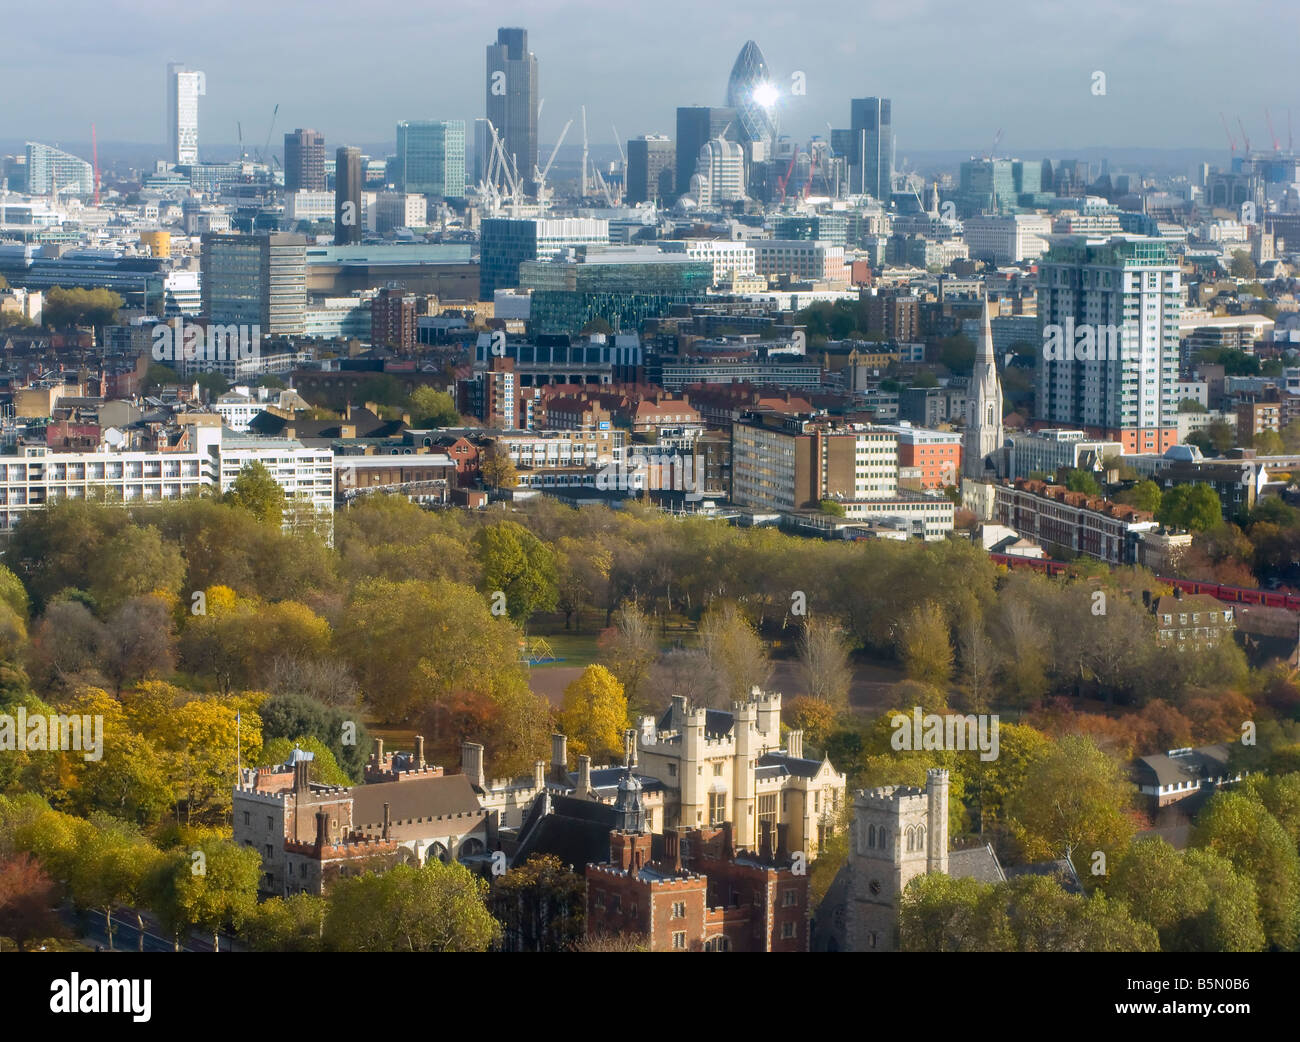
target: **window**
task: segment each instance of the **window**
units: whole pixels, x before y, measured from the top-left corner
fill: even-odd
[[[265,848],[265,856],[269,859],[272,855],[272,848],[270,844],[266,844],[264,850]]]
[[[776,824],[777,816],[777,793],[759,795],[758,803],[759,809],[758,814],[759,834],[761,838],[763,831],[767,826]]]
[[[721,776],[723,772],[723,764],[721,761],[713,762],[713,775],[717,777]]]
[[[792,922],[786,922],[782,924],[782,929],[781,933],[782,939],[791,939],[795,937],[795,924]]]
[[[797,888],[788,888],[783,891],[782,900],[782,907],[791,907],[798,904],[798,892]]]
[[[268,815],[266,820],[268,821],[266,826],[268,831],[273,830],[273,817]]]
[[[250,825],[250,813],[246,811],[243,813],[244,825]]]
[[[672,918],[677,919],[684,918],[686,914],[686,907],[684,902],[674,902],[672,906]]]
[[[668,763],[668,772],[670,777],[675,777],[677,774],[677,765],[674,763]]]
[[[610,908],[611,912],[617,912],[621,911],[621,895],[617,894],[611,895]]]
[[[603,910],[605,906],[604,892],[597,890],[593,892],[593,904],[596,909]]]
[[[683,951],[686,950],[686,936],[684,932],[673,932],[673,950]]]
[[[726,814],[725,810],[726,792],[711,792],[709,795],[709,819],[710,823],[715,825],[720,824],[725,820]]]

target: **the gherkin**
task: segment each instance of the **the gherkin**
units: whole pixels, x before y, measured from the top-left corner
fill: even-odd
[[[752,40],[745,43],[734,64],[728,81],[726,105],[737,110],[741,135],[750,142],[762,142],[770,147],[775,139],[775,124],[772,108],[777,93],[765,60],[757,44]]]

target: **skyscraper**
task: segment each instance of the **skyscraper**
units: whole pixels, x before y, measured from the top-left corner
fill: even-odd
[[[456,199],[464,196],[465,178],[465,121],[403,121],[397,124],[397,154],[396,169],[398,186],[405,192]]]
[[[361,150],[355,147],[339,147],[336,153],[335,182],[335,245],[345,245],[359,243],[362,238],[362,223],[361,203],[362,181]]]
[[[666,135],[645,135],[627,142],[627,155],[626,202],[631,205],[652,200],[656,201],[670,199],[674,196],[675,151],[673,143]]]
[[[1089,239],[1078,235],[1055,246],[1039,262],[1037,311],[1045,342],[1039,359],[1037,416],[1055,426],[1078,427],[1121,442],[1128,453],[1164,452],[1177,441],[1179,325],[1183,296],[1180,270],[1164,240],[1134,236]]]
[[[283,233],[249,235],[206,233],[201,239],[202,312],[212,323],[257,325],[262,336],[296,335],[304,333],[306,300],[306,236]]]
[[[869,194],[887,205],[891,199],[894,167],[894,142],[890,99],[870,97],[851,100],[851,122],[848,161],[850,172],[850,192]]]
[[[726,105],[737,112],[742,143],[749,145],[749,158],[760,161],[770,159],[776,136],[776,125],[772,109],[777,99],[777,92],[764,58],[756,43],[752,40],[745,43],[732,68],[727,87]]]
[[[167,111],[168,157],[171,162],[178,165],[191,165],[198,163],[198,98],[206,94],[206,78],[203,72],[187,69],[182,63],[169,63],[167,70]]]
[[[676,119],[676,167],[675,190],[678,195],[685,194],[690,189],[690,179],[694,175],[701,150],[713,139],[720,136],[732,141],[739,140],[738,116],[735,108],[697,107],[678,107]]]
[[[966,423],[963,439],[963,470],[965,476],[974,480],[986,480],[996,475],[997,468],[994,459],[1003,442],[1003,395],[997,372],[992,336],[989,305],[986,298],[983,308],[980,334],[972,374],[967,392]]]
[[[497,42],[486,48],[486,115],[501,137],[504,150],[526,192],[533,195],[536,191],[535,172],[538,162],[538,61],[528,49],[527,30],[520,28],[498,28]]]
[[[94,178],[92,165],[79,157],[44,144],[27,141],[25,151],[27,183],[26,191],[34,195],[46,195],[57,191],[60,196],[71,194],[87,196],[94,192]]]
[[[326,187],[324,136],[313,129],[299,129],[284,135],[285,167],[285,193],[303,190],[308,191],[324,191]]]

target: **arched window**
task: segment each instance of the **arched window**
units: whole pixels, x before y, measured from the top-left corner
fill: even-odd
[[[916,842],[916,850],[921,851],[926,850],[926,827],[923,825],[917,827]]]
[[[914,841],[914,830],[911,826],[907,826],[905,830],[905,850],[910,853],[913,849]]]
[[[888,831],[882,826],[879,831],[878,836],[878,846],[882,849],[888,849]]]
[[[874,824],[869,826],[868,833],[868,847],[873,849],[876,845],[876,828]]]

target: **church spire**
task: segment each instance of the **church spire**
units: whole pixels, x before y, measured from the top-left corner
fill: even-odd
[[[996,455],[1003,441],[1003,395],[998,377],[991,328],[990,307],[986,296],[983,306],[979,339],[967,394],[966,425],[963,441],[963,472],[965,477],[978,481],[987,481],[996,476]]]

